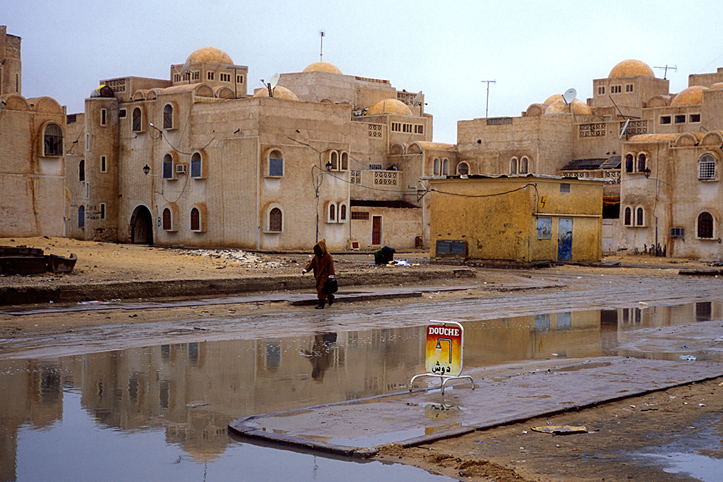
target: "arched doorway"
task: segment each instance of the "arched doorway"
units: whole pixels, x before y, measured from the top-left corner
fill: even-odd
[[[136,244],[144,244],[153,245],[153,219],[149,210],[146,206],[140,205],[135,208],[131,217],[130,226],[131,243]]]

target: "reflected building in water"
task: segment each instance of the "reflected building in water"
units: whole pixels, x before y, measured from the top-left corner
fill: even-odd
[[[227,422],[239,417],[360,398],[405,390],[412,375],[424,372],[425,326],[408,328],[382,329],[363,332],[319,333],[305,337],[182,343],[41,360],[9,360],[0,362],[0,480],[16,480],[15,467],[19,433],[26,429],[50,428],[63,418],[64,391],[80,392],[82,408],[89,413],[97,426],[131,432],[164,427],[168,444],[177,445],[197,461],[211,461],[224,453],[229,443]],[[613,310],[565,312],[491,320],[465,322],[465,366],[485,367],[516,361],[559,357],[580,358],[613,355],[632,355],[620,351],[637,328],[662,327],[723,318],[722,304],[704,301],[680,306],[618,308]],[[637,352],[633,356],[672,356]]]

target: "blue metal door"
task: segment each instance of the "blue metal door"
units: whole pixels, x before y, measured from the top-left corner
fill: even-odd
[[[560,218],[558,228],[558,261],[568,261],[572,260],[572,250],[573,228],[573,218]]]

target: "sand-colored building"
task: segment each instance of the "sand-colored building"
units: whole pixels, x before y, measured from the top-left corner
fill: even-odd
[[[433,167],[438,149],[453,152],[454,146],[432,144],[432,117],[424,112],[424,95],[396,90],[389,81],[342,74],[332,63],[316,62],[301,72],[280,75],[252,95],[247,93],[247,67],[234,64],[226,52],[210,47],[194,51],[184,64],[171,65],[169,80],[128,77],[102,80],[99,88],[86,102],[85,112],[69,119],[69,137],[78,138],[82,147],[68,156],[66,174],[70,199],[67,233],[75,238],[181,246],[229,246],[269,251],[307,249],[319,239],[325,239],[331,249],[372,248],[384,245],[405,248],[423,244],[424,233],[418,180]]]
[[[677,94],[669,93],[669,80],[656,78],[650,66],[638,60],[625,60],[614,66],[607,77],[593,80],[593,97],[584,102],[556,93],[540,103],[531,104],[519,117],[482,118],[458,122],[458,162],[469,166],[469,174],[492,175],[542,174],[581,178],[597,178],[606,180],[603,196],[603,252],[646,252],[705,259],[723,259],[723,246],[718,244],[723,196],[718,186],[723,130],[723,68],[712,74],[697,74],[689,76],[689,87]]]
[[[0,26],[0,217],[0,237],[15,236],[64,236],[64,159],[66,120],[65,108],[51,97],[25,98],[22,94],[21,38],[7,33],[7,26]]]
[[[494,177],[472,176],[429,179],[431,244],[430,255],[437,258],[451,257],[518,262],[557,261],[597,261],[601,260],[602,212],[603,181],[564,178],[559,176],[525,175]]]

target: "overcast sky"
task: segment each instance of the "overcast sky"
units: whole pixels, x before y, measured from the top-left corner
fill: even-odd
[[[102,0],[0,0],[0,25],[8,25],[8,33],[22,37],[23,94],[26,98],[49,95],[68,107],[68,113],[82,112],[84,100],[102,79],[129,75],[168,79],[170,64],[183,63],[195,49],[212,45],[227,52],[236,64],[248,65],[250,93],[277,72],[298,72],[319,59],[320,31],[324,29],[323,59],[336,65],[345,74],[388,79],[395,88],[425,92],[428,113],[434,115],[434,141],[456,143],[456,121],[485,116],[486,86],[482,80],[496,80],[489,92],[489,117],[518,115],[530,105],[574,86],[583,101],[592,95],[592,79],[605,78],[616,63],[632,57],[653,66],[677,65],[677,71],[668,72],[672,93],[686,88],[689,73],[715,72],[723,63],[723,43],[720,39],[723,4],[720,0],[676,1],[654,0],[558,1],[418,1],[370,0],[352,2],[271,0],[125,0],[110,2]],[[663,69],[654,69],[656,76],[663,77]]]

